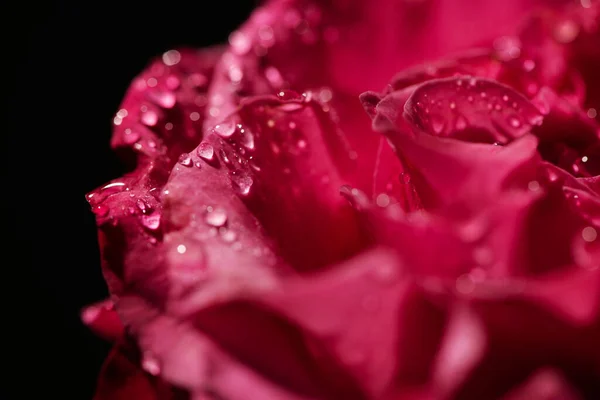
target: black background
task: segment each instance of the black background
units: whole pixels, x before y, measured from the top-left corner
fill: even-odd
[[[83,194],[121,174],[121,165],[109,148],[111,120],[129,83],[144,67],[149,59],[171,48],[185,45],[199,47],[226,41],[228,34],[246,18],[258,1],[252,0],[212,0],[148,2],[135,0],[118,2],[56,1],[3,5],[2,64],[9,69],[2,73],[3,96],[8,100],[8,122],[1,133],[3,177],[0,186],[3,229],[0,288],[3,298],[2,353],[3,372],[0,387],[0,398],[5,399],[55,398],[92,399],[97,373],[110,346],[89,332],[79,321],[79,311],[84,305],[104,298],[107,293],[101,276],[94,219]]]

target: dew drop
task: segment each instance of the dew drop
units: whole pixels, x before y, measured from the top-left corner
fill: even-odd
[[[201,168],[202,166],[201,162],[199,161],[195,162],[194,164],[197,168]]]
[[[237,238],[237,234],[232,230],[223,227],[219,229],[220,236],[222,240],[228,243],[233,243]]]
[[[101,217],[107,216],[110,210],[108,206],[101,204],[98,205],[92,208],[93,213],[98,216]]]
[[[459,115],[456,120],[456,121],[455,125],[457,130],[463,130],[467,127],[468,123],[467,119],[462,115]]]
[[[230,122],[222,122],[214,127],[214,131],[220,136],[224,138],[229,138],[235,131],[236,127],[234,123]]]
[[[141,362],[141,364],[142,368],[150,374],[154,376],[159,375],[161,369],[158,360],[152,356],[148,353],[146,353],[143,358]]]
[[[376,203],[378,206],[383,208],[386,207],[390,204],[390,199],[388,195],[384,193],[382,193],[378,195],[376,199]]]
[[[180,62],[181,58],[181,54],[176,50],[170,50],[163,53],[162,58],[163,61],[165,65],[170,66],[176,65],[176,64]]]
[[[178,160],[179,164],[180,164],[186,167],[190,167],[192,164],[192,160],[190,155],[186,153],[182,154],[181,154]]]
[[[253,183],[253,179],[247,174],[241,172],[234,175],[232,175],[231,179],[238,191],[241,195],[245,195],[249,194],[251,187]]]
[[[140,134],[139,133],[128,128],[126,130],[125,128],[123,139],[124,143],[129,144],[133,144],[137,142],[140,138]]]
[[[209,225],[215,227],[220,227],[226,224],[228,219],[227,215],[224,209],[218,207],[216,208],[207,208],[207,212],[205,218],[205,222]]]
[[[406,172],[402,172],[399,177],[399,179],[400,183],[405,184],[407,184],[411,182],[411,178],[409,174]]]
[[[167,109],[171,109],[176,103],[176,97],[174,93],[167,91],[158,91],[156,92],[150,92],[148,95],[151,100],[159,106]]]
[[[206,142],[203,142],[198,146],[197,151],[198,156],[207,161],[212,161],[214,157],[214,150],[213,146]]]
[[[156,112],[150,110],[144,111],[141,116],[141,122],[146,125],[149,126],[154,126],[157,124],[158,120],[158,116]]]
[[[534,61],[530,59],[523,61],[523,68],[526,72],[530,72],[534,69],[536,65]]]
[[[540,189],[540,185],[538,181],[533,180],[528,183],[528,189],[531,191],[536,191]]]
[[[241,55],[245,54],[250,51],[252,44],[249,38],[243,33],[239,31],[235,31],[230,34],[229,38],[229,42],[233,50],[236,54]]]
[[[589,108],[587,111],[587,116],[590,118],[596,118],[597,114],[597,112],[595,108]]]
[[[138,199],[136,203],[136,205],[141,212],[144,213],[147,211],[147,207],[144,201],[140,199]]]
[[[439,134],[443,132],[445,127],[445,121],[440,117],[436,116],[432,116],[431,121],[431,126],[433,130],[436,134]]]
[[[596,229],[590,226],[588,226],[582,230],[582,237],[584,241],[589,242],[594,242],[597,238],[598,235]]]
[[[200,118],[200,114],[197,112],[191,112],[189,116],[190,120],[194,121],[198,121]]]
[[[451,102],[449,105],[450,109],[456,109],[456,104],[455,102]]]
[[[559,42],[564,43],[570,43],[576,38],[579,33],[579,27],[576,22],[570,20],[566,20],[556,25],[554,32],[555,39]]]
[[[141,217],[142,225],[148,229],[153,231],[158,229],[160,226],[160,217],[161,217],[160,213],[156,212],[149,215],[142,215]]]
[[[514,128],[518,128],[521,126],[521,122],[517,117],[513,116],[508,118],[508,122],[510,126]]]
[[[255,145],[254,141],[254,137],[252,133],[247,129],[242,129],[240,130],[241,136],[240,143],[246,148],[250,150],[254,149]]]

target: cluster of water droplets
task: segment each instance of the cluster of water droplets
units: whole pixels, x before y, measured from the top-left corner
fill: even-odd
[[[441,136],[450,136],[471,127],[481,127],[482,122],[491,131],[496,131],[493,138],[479,138],[483,141],[495,142],[499,144],[505,143],[527,131],[533,126],[540,125],[543,119],[540,115],[529,110],[529,117],[524,111],[520,103],[521,99],[514,98],[509,94],[503,92],[503,88],[490,86],[487,81],[482,81],[473,77],[459,77],[454,80],[453,94],[448,98],[443,98],[434,94],[423,93],[422,97],[416,103],[414,112],[430,127],[434,134]]]
[[[163,154],[168,149],[163,145],[171,141],[178,144],[193,146],[200,136],[202,131],[201,126],[204,109],[208,101],[206,94],[211,71],[201,69],[202,61],[196,55],[182,54],[176,50],[169,50],[163,54],[161,60],[155,62],[142,74],[134,80],[122,106],[114,116],[115,136],[114,140],[117,145],[125,146],[152,157]],[[193,64],[197,70],[192,72],[186,67],[179,64]]]

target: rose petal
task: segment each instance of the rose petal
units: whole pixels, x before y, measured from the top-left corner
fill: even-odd
[[[203,219],[208,206],[223,209],[233,230],[238,222],[247,227],[249,236],[260,225],[275,244],[277,252],[299,270],[313,269],[344,258],[359,250],[363,241],[351,209],[339,195],[338,188],[343,184],[336,166],[343,166],[344,157],[350,162],[333,125],[319,103],[312,101],[281,101],[271,97],[246,102],[234,116],[214,127],[214,131],[192,155],[194,163],[200,162],[202,168],[176,167],[167,187],[171,223],[178,227],[187,224],[191,218]],[[214,150],[214,165],[197,155],[203,145]],[[197,226],[207,226],[201,222]],[[244,232],[234,232],[239,236]],[[215,227],[220,229],[223,223]]]

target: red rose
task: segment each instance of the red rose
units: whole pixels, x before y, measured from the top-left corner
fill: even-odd
[[[230,36],[229,45],[208,50],[168,50],[134,81],[115,117],[112,144],[132,167],[130,173],[87,195],[98,222],[104,274],[112,300],[84,310],[83,319],[90,327],[116,343],[100,377],[96,399],[223,399],[232,400],[383,399],[579,399],[600,397],[600,127],[596,110],[600,110],[600,2],[587,0],[575,2],[514,0],[476,3],[465,0],[271,0],[255,11],[246,24]]]

